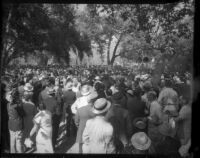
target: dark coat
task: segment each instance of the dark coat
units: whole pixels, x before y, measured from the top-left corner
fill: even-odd
[[[106,119],[113,125],[115,136],[120,139],[123,143],[127,143],[127,142],[131,136],[132,132],[132,126],[130,118],[128,111],[129,110],[123,109],[121,105],[117,104],[112,104],[111,107],[106,115]]]
[[[135,96],[133,97],[128,94],[127,97],[128,98],[127,101],[127,109],[130,115],[132,122],[135,118],[140,117],[144,117],[145,115],[145,102],[144,102],[139,98],[135,97]]]
[[[63,94],[63,102],[64,104],[63,109],[63,113],[64,113],[69,110],[71,111],[70,108],[71,110],[71,106],[76,100],[76,93],[71,90],[67,90],[69,91],[64,91]]]
[[[46,109],[52,113],[53,116],[55,114],[60,115],[61,113],[61,107],[57,100],[56,101],[56,97],[54,96],[52,97],[47,94],[47,89],[45,89],[40,93],[39,98],[39,103],[44,103],[46,107]]]
[[[82,135],[85,128],[86,123],[88,119],[92,118],[96,115],[92,112],[92,108],[91,105],[87,105],[87,106],[82,107],[78,109],[76,114],[75,117],[75,123],[78,128],[76,140],[76,142],[82,143]]]

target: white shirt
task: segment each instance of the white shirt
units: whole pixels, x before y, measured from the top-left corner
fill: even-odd
[[[75,114],[76,114],[78,108],[80,108],[84,106],[88,105],[88,96],[83,96],[79,98],[72,104],[71,109],[72,113]]]

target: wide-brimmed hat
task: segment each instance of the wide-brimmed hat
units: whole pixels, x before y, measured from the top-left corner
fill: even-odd
[[[147,124],[146,123],[146,122],[143,117],[138,117],[133,120],[133,125],[139,129],[145,129]]]
[[[129,90],[131,89],[127,90],[127,93],[131,95],[133,95],[133,90]]]
[[[150,145],[151,145],[151,141],[149,137],[143,132],[139,132],[137,133],[136,133],[132,136],[131,141],[132,144],[134,148],[138,149],[139,150],[145,150],[149,149]]]
[[[29,83],[26,83],[24,87],[24,90],[30,92],[34,91],[33,90],[33,86]]]
[[[83,85],[81,89],[81,95],[86,96],[90,94],[92,90],[92,87],[88,85]]]
[[[56,92],[54,88],[48,88],[47,93],[49,95],[57,93]]]
[[[107,100],[104,98],[99,98],[101,99],[97,99],[94,103],[93,110],[92,109],[93,113],[98,114],[104,113],[104,112],[108,111],[111,105],[111,103]]]

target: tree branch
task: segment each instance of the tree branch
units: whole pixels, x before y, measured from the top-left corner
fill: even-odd
[[[117,49],[122,38],[123,34],[124,33],[121,33],[119,38],[117,42],[113,51],[113,55],[111,60],[111,64],[113,64],[116,57],[116,55]],[[117,54],[117,56],[118,56],[118,55]]]
[[[108,45],[107,52],[107,64],[110,65],[110,47],[112,38],[112,34],[110,32],[109,37]]]

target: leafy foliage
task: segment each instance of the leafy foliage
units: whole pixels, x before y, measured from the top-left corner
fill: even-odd
[[[69,62],[69,50],[72,49],[77,52],[81,60],[85,52],[87,55],[91,55],[90,48],[90,40],[86,34],[82,35],[76,30],[74,23],[74,17],[75,19],[73,8],[69,5],[65,5],[59,4],[55,5],[47,4],[4,4],[3,9],[3,37],[2,64],[6,65],[13,59],[18,57],[25,56],[31,53],[36,55],[40,58],[46,60],[48,54],[42,53],[45,50],[58,59],[58,61]]]

